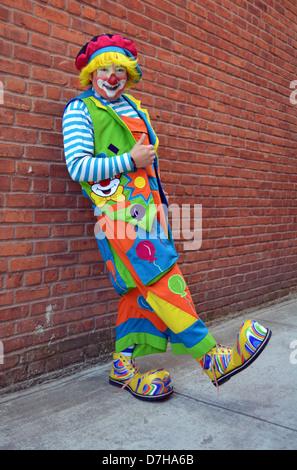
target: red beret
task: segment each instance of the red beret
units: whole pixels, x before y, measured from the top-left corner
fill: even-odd
[[[85,44],[79,52],[76,58],[75,64],[77,69],[81,70],[97,55],[107,51],[117,51],[122,53],[127,56],[137,58],[137,51],[136,47],[132,41],[128,39],[123,38],[121,35],[117,34],[112,35],[108,34],[104,34],[99,36],[96,36]]]

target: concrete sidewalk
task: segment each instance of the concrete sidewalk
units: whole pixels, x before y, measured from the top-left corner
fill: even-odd
[[[202,375],[201,369],[194,360],[186,356],[174,356],[170,351],[165,354],[143,358],[138,361],[142,370],[163,366],[170,370],[173,380],[175,392],[166,402],[148,403],[136,399],[128,392],[113,393],[113,389],[108,382],[110,364],[91,368],[75,375],[0,398],[0,450],[19,449],[128,450],[190,450],[297,449],[297,298],[282,303],[228,320],[209,329],[213,336],[222,344],[234,345],[236,335],[242,322],[249,318],[254,318],[272,330],[272,338],[263,353],[253,364],[220,388],[219,394],[206,375]]]

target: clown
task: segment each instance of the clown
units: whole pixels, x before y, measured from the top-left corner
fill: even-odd
[[[133,42],[119,35],[104,34],[95,37],[85,44],[75,59],[82,86],[91,85],[86,91],[69,102],[66,106],[63,118],[63,133],[66,164],[71,177],[81,185],[83,193],[93,203],[97,220],[97,242],[115,290],[120,296],[116,326],[115,352],[109,380],[112,385],[129,390],[135,397],[152,401],[167,398],[173,391],[170,373],[164,368],[140,373],[134,358],[165,351],[169,340],[174,354],[188,354],[196,360],[217,387],[251,364],[263,350],[270,338],[271,332],[254,320],[248,320],[241,327],[234,347],[225,347],[216,342],[198,316],[188,288],[177,263],[178,257],[166,216],[167,200],[163,191],[159,175],[158,139],[151,125],[147,111],[141,108],[141,103],[125,91],[141,80],[142,74],[137,58],[137,50]]]
[[[96,207],[104,206],[108,200],[112,200],[117,201],[121,201],[125,200],[125,196],[123,196],[123,188],[120,184],[120,179],[115,176],[99,182],[94,183],[90,183],[91,185],[91,190],[90,197],[95,203]]]

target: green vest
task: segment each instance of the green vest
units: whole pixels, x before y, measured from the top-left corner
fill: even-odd
[[[155,217],[157,211],[153,197],[152,190],[158,191],[161,196],[162,203],[168,205],[167,201],[162,189],[157,170],[158,161],[154,161],[155,177],[148,176],[144,168],[124,172],[116,177],[120,179],[119,186],[119,193],[115,199],[96,198],[92,189],[94,182],[80,182],[84,194],[90,198],[95,208],[95,215],[105,214],[109,218],[134,224],[137,235],[135,242],[131,248],[126,254],[143,285],[149,285],[155,282],[167,272],[176,262],[178,257],[171,234],[170,226],[166,234]],[[88,91],[73,99],[81,99],[87,106],[92,120],[94,132],[94,155],[99,158],[106,158],[130,152],[136,142],[131,132],[127,126],[110,106],[106,107]],[[136,286],[130,272],[107,238],[99,233],[96,237],[99,249],[108,269],[111,282],[118,294],[122,295]],[[125,98],[134,108],[145,122],[150,142],[157,151],[159,141],[151,125],[147,111],[140,108],[140,102],[136,100],[130,95],[124,94]],[[134,192],[133,185],[139,175],[146,180],[145,189],[146,187],[145,197],[141,190]]]
[[[114,156],[116,151],[118,155],[130,152],[136,142],[131,132],[127,126],[111,107],[102,105],[94,96],[82,98],[88,109],[92,120],[94,131],[94,154],[96,157],[107,158]],[[98,206],[94,196],[92,200],[92,189],[90,183],[86,182],[80,182],[84,191],[97,206],[95,214],[99,215],[103,212],[110,218],[125,221],[137,225],[145,230],[150,231],[157,211],[155,205],[152,193],[148,194],[146,198],[140,195],[135,197],[132,190],[130,172],[120,174],[120,186],[122,189],[122,196],[118,199],[124,199],[128,201],[125,205],[111,199],[105,202],[103,206]],[[151,126],[147,112],[140,109],[140,103],[130,95],[124,95],[127,100],[134,105],[146,124],[150,140],[156,151],[158,147],[159,142]],[[160,191],[160,186],[158,177],[154,178],[147,176],[145,169],[141,169],[141,176],[146,179],[151,189]],[[145,209],[139,211],[139,204]],[[131,170],[131,174],[135,174],[135,170]],[[134,217],[136,212],[139,217]],[[157,176],[157,167],[155,170]]]

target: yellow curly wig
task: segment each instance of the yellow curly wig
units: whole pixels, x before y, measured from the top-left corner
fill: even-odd
[[[92,73],[100,67],[109,65],[113,64],[123,66],[127,69],[128,80],[125,88],[127,89],[134,85],[141,77],[139,73],[136,68],[137,64],[137,59],[132,58],[128,57],[121,53],[111,51],[113,52],[105,52],[97,56],[85,67],[81,71],[79,75],[80,83],[83,88],[91,83],[90,76]]]

